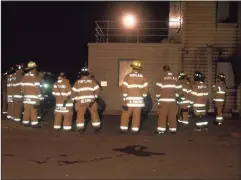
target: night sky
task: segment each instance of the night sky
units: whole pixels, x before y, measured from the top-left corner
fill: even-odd
[[[2,2],[2,72],[4,72],[10,65],[18,63],[25,63],[31,60],[36,61],[41,70],[52,72],[57,74],[62,71],[66,72],[68,77],[72,79],[76,79],[77,73],[83,65],[87,62],[88,56],[88,42],[95,42],[95,21],[100,20],[118,20],[122,14],[126,12],[132,12],[142,20],[159,20],[163,21],[168,20],[169,6],[169,2],[81,2],[58,2]]]

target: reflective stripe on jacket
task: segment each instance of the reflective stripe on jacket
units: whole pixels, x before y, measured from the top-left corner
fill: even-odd
[[[128,107],[143,107],[145,106],[144,101],[144,97],[146,97],[148,92],[148,84],[146,80],[142,74],[136,71],[132,71],[132,72],[126,75],[123,82],[122,87],[122,92],[124,100],[126,103]]]
[[[156,83],[158,90],[156,96],[159,102],[176,102],[176,97],[178,97],[182,87],[182,85],[179,85],[177,81],[177,77],[174,76],[172,72],[166,72],[163,79],[159,82]]]
[[[23,76],[21,83],[21,87],[24,97],[24,104],[36,104],[37,101],[39,101],[41,97],[41,93],[40,82],[39,82],[35,71],[31,71],[27,73]]]
[[[100,89],[97,83],[88,76],[86,77],[81,77],[80,80],[77,80],[74,85],[72,89],[72,99],[77,101],[81,103],[82,104],[84,104],[92,102],[99,96]]]
[[[61,77],[59,77],[57,82],[54,83],[52,91],[53,96],[57,97],[56,98],[56,106],[55,111],[58,112],[69,112],[69,110],[73,108],[73,100],[71,98],[71,86],[69,82],[70,81]],[[66,100],[67,100],[65,107],[63,107],[65,99]]]

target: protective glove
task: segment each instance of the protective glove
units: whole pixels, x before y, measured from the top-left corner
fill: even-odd
[[[128,106],[126,105],[122,105],[122,109],[126,111],[128,111]]]
[[[67,101],[68,100],[64,100],[63,105],[63,107],[66,107]]]
[[[90,109],[93,105],[95,101],[94,101],[90,103],[89,102],[89,107]]]
[[[40,104],[40,101],[38,101],[32,106],[36,109],[39,108]]]

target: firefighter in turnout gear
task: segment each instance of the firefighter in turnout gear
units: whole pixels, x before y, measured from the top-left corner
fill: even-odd
[[[202,73],[200,72],[195,72],[194,77],[195,84],[192,86],[192,90],[191,95],[192,93],[192,100],[193,108],[195,116],[196,122],[196,128],[195,126],[194,130],[197,131],[207,130],[208,122],[205,118],[206,112],[206,105],[208,98],[208,90],[207,86],[204,82],[204,77]]]
[[[2,102],[3,102],[2,105],[2,110],[3,118],[1,119],[5,119],[7,114],[8,99],[7,92],[7,78],[8,72],[7,72],[3,74],[2,79],[2,87],[1,85],[2,89],[2,99],[3,97]]]
[[[13,83],[13,103],[14,105],[13,110],[14,108],[13,117],[13,121],[18,122],[22,121],[21,120],[22,111],[23,105],[23,96],[21,88],[21,82],[24,74],[23,70],[23,66],[22,64],[18,64],[17,66],[16,64],[16,71],[13,75],[14,78]]]
[[[146,106],[145,105],[144,103],[144,99],[147,95],[148,91],[148,84],[146,80],[143,75],[143,74],[139,73],[142,68],[141,63],[139,60],[135,60],[131,65],[132,69],[133,69],[131,73],[127,74],[124,79],[122,86],[122,91],[124,103],[122,107],[123,109],[121,117],[120,128],[121,132],[126,132],[128,131],[129,119],[132,113],[132,127],[131,129],[134,133],[139,131],[141,115],[141,108]]]
[[[182,86],[178,84],[177,79],[170,70],[170,68],[167,64],[163,67],[164,73],[164,77],[161,81],[156,83],[157,87],[158,85],[158,90],[156,96],[158,100],[159,104],[158,107],[158,115],[159,117],[158,122],[158,126],[156,132],[157,134],[161,134],[165,132],[167,124],[166,119],[168,116],[169,129],[170,133],[171,133],[175,134],[177,129],[176,115],[178,110],[177,104],[176,103],[176,99],[179,95],[179,91],[181,90]]]
[[[96,82],[97,81],[92,80],[91,78],[87,67],[83,67],[81,70],[80,79],[76,81],[72,89],[72,99],[76,101],[75,105],[75,109],[77,113],[77,115],[76,126],[80,133],[83,133],[85,130],[85,121],[84,117],[86,110],[89,110],[91,117],[92,125],[94,128],[96,133],[99,132],[101,125],[98,112],[98,105],[96,101],[99,95],[100,89]]]
[[[184,124],[189,124],[188,113],[190,102],[191,85],[189,81],[187,80],[187,76],[184,72],[180,72],[178,78],[179,82],[178,82],[182,87],[181,95],[178,97],[178,101],[177,102],[179,105],[178,121]]]
[[[215,104],[216,114],[216,122],[215,120],[214,124],[219,125],[221,125],[223,120],[223,111],[225,96],[226,86],[225,79],[225,75],[222,73],[221,73],[217,75],[216,85],[213,86],[214,95],[214,99],[213,99]]]
[[[23,104],[24,102],[24,114],[22,123],[25,125],[27,125],[31,124],[32,127],[39,127],[39,124],[37,116],[37,112],[40,102],[41,98],[42,100],[40,84],[38,80],[37,73],[37,69],[36,71],[37,66],[35,62],[31,61],[30,61],[27,66],[26,70],[28,70],[28,72],[23,76],[21,84],[22,90],[24,97]]]
[[[12,67],[11,66],[8,74],[7,77],[7,103],[8,101],[7,117],[9,119],[13,119],[14,108],[13,97],[14,93],[13,88],[14,75],[12,74],[16,71],[15,70],[13,66]]]
[[[66,79],[66,77],[64,73],[60,73],[60,75],[58,78],[57,82],[54,83],[52,93],[56,98],[56,103],[54,124],[54,129],[56,130],[60,130],[62,125],[62,117],[64,118],[63,123],[63,130],[68,131],[72,129],[72,125],[73,105],[73,101],[71,98],[71,86],[68,79]]]
[[[44,95],[43,97],[44,91],[44,80],[45,72],[38,72],[37,78],[39,83],[40,83],[41,93],[42,96],[39,107],[38,106],[37,114],[38,120],[41,120],[43,112],[43,110],[44,106],[43,108]]]

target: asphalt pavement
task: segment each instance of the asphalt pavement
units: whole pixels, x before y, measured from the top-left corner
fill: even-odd
[[[71,132],[56,132],[52,130],[52,117],[46,117],[43,123],[41,129],[35,129],[14,123],[8,120],[2,120],[2,178],[5,179],[241,179],[241,118],[233,118],[225,119],[224,123],[220,128],[210,124],[208,132],[196,132],[192,131],[192,125],[179,125],[177,135],[168,134],[160,136],[153,134],[156,124],[157,116],[150,116],[144,122],[140,133],[136,135],[130,134],[123,135],[116,132],[118,129],[120,118],[119,116],[103,116],[103,128],[100,134],[94,134],[90,122],[88,125],[86,133],[82,135],[75,131]],[[210,123],[214,117],[208,117]]]

